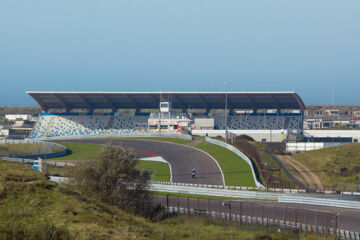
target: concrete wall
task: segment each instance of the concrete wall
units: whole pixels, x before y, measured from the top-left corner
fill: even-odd
[[[304,134],[305,136],[320,137],[333,137],[331,138],[342,137],[353,138],[353,143],[355,138],[356,139],[360,142],[360,130],[304,130]]]
[[[203,129],[214,129],[214,118],[195,118],[194,122],[195,128],[200,130]]]
[[[281,130],[228,130],[228,131],[237,135],[247,135],[251,137],[256,141],[257,141],[261,142],[264,138],[267,142],[281,142]],[[194,135],[202,136],[215,137],[220,136],[224,138],[225,136],[225,130],[193,130],[192,133]],[[284,135],[286,136],[288,131],[284,131]]]

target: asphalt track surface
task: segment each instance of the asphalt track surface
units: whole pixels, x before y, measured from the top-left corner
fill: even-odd
[[[74,142],[94,144],[109,144],[122,147],[129,151],[134,152],[138,158],[157,156],[160,156],[170,163],[172,168],[172,176],[173,182],[220,185],[224,185],[221,169],[218,166],[212,157],[205,153],[195,148],[179,144],[167,142],[150,140],[124,139],[77,139],[75,140],[67,140],[63,142]],[[196,177],[192,179],[191,172],[194,167],[197,173]]]

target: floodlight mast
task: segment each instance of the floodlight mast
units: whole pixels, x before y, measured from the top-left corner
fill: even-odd
[[[228,128],[227,130],[227,84],[228,83],[224,82],[225,92],[225,112],[224,117],[225,133],[225,143],[227,143],[227,134],[228,136],[227,132]]]

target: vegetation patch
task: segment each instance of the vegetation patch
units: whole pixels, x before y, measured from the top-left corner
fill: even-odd
[[[151,173],[151,179],[155,181],[168,182],[170,182],[170,170],[169,165],[163,162],[151,161],[139,160],[138,165],[137,163],[136,168],[140,169],[149,170]]]
[[[226,185],[233,186],[237,186],[254,187],[256,186],[254,180],[250,166],[240,157],[233,152],[223,147],[208,143],[204,141],[195,146],[200,149],[206,152],[216,159],[220,166],[224,174],[225,181]]]
[[[360,184],[360,144],[349,144],[336,147],[322,149],[295,154],[292,157],[310,169],[318,176],[322,183],[326,185],[345,184]]]
[[[78,143],[72,142],[62,142],[58,144],[60,144],[64,146],[68,149],[68,155],[60,157],[55,158],[51,158],[51,160],[57,160],[61,161],[66,160],[90,160],[94,159],[97,154],[99,153],[102,146],[97,144]]]
[[[35,240],[50,239],[159,239],[164,235],[164,239],[195,239],[197,235],[199,239],[207,239],[211,240],[231,238],[233,235],[235,239],[291,239],[292,234],[291,230],[278,232],[277,229],[268,229],[264,232],[261,227],[245,224],[241,227],[234,227],[222,221],[218,221],[212,218],[200,217],[174,216],[167,219],[155,218],[151,221],[147,218],[141,217],[95,198],[84,195],[72,186],[55,184],[47,181],[44,175],[28,168],[23,164],[0,161],[0,239],[31,239]],[[309,233],[308,236],[302,235],[302,239],[326,239]],[[23,177],[24,181],[12,181],[7,175]],[[295,237],[299,236],[295,233]]]

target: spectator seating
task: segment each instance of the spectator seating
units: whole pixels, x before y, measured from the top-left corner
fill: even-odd
[[[44,137],[45,132],[47,128],[51,118],[53,117],[49,116],[40,116],[38,120],[33,128],[33,130],[31,134],[30,133],[30,138],[40,138]]]

